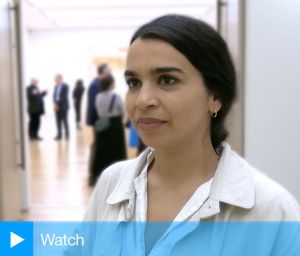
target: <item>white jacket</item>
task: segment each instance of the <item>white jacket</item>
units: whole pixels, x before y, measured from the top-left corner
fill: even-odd
[[[253,168],[242,158],[232,151],[228,145],[224,143],[224,149],[217,168],[210,190],[209,197],[202,206],[188,221],[180,222],[172,222],[169,229],[159,238],[151,248],[148,256],[192,256],[196,255],[217,256],[298,256],[300,251],[300,210],[296,201],[286,190],[266,176]],[[145,224],[153,228],[153,233],[147,236],[151,240],[152,235],[156,233],[156,223],[146,223],[134,221],[135,191],[133,182],[145,165],[150,149],[146,149],[137,159],[116,163],[105,170],[101,176],[93,193],[86,215],[85,220],[94,222],[90,225],[85,226],[89,244],[81,254],[74,255],[144,256],[146,251],[147,239],[145,235]],[[169,223],[158,223],[161,227]]]
[[[247,162],[233,151],[228,144],[224,143],[224,149],[217,168],[210,191],[209,198],[203,205],[190,219],[192,221],[207,220],[205,221],[300,221],[300,209],[298,203],[285,189],[265,175],[251,167]],[[102,174],[94,190],[86,213],[85,220],[92,221],[132,221],[134,213],[135,199],[134,180],[139,174],[146,162],[147,157],[151,149],[147,148],[138,158],[117,163],[106,169]]]

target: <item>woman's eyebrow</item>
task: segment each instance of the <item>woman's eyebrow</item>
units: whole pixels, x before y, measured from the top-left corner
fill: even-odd
[[[151,73],[157,74],[171,72],[185,73],[182,70],[176,67],[161,67],[153,69]]]
[[[129,70],[125,70],[124,75],[125,76],[137,76],[137,73],[133,71]]]
[[[156,68],[152,70],[151,71],[152,74],[159,74],[163,73],[172,72],[185,73],[182,70],[176,67],[158,67],[160,68]],[[125,76],[137,76],[137,73],[131,70],[125,70],[124,75]]]

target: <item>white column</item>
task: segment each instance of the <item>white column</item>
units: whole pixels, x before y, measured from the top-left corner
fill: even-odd
[[[246,62],[245,85],[245,156],[250,162],[268,175],[282,184],[300,201],[300,117],[300,25],[300,0],[248,0],[246,4],[246,39],[245,58]]]
[[[18,149],[18,140],[19,136],[16,132],[16,126],[18,109],[16,107],[16,93],[18,93],[16,83],[17,80],[16,61],[13,61],[16,53],[14,49],[13,40],[12,36],[15,28],[12,24],[10,17],[9,4],[9,0],[0,0],[0,68],[1,72],[0,87],[0,220],[15,220],[19,218],[20,214],[21,201],[20,196],[20,177],[21,171],[18,166],[20,163],[20,155]]]

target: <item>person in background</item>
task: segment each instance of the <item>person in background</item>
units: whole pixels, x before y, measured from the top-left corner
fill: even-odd
[[[81,107],[82,99],[84,91],[84,88],[83,81],[80,79],[79,78],[76,82],[73,92],[73,96],[76,119],[76,126],[79,131],[81,128]]]
[[[38,136],[41,121],[41,117],[44,113],[44,104],[43,99],[47,92],[46,90],[42,91],[39,90],[38,85],[39,81],[35,78],[32,78],[30,84],[27,88],[27,100],[28,104],[29,124],[28,128],[29,132],[29,136],[30,140],[41,140],[42,138]]]
[[[111,71],[109,66],[105,63],[102,64],[97,67],[97,76],[91,83],[88,89],[87,109],[86,122],[87,126],[92,126],[94,125],[96,120],[97,120],[97,112],[95,107],[95,103],[96,95],[100,92],[101,88],[100,83],[101,79],[111,74]]]
[[[98,118],[109,118],[109,125],[104,129],[100,131],[97,128],[97,121],[96,124],[95,155],[94,160],[92,164],[92,171],[90,174],[89,185],[93,186],[96,183],[97,179],[103,170],[110,165],[115,162],[126,159],[126,150],[124,130],[123,122],[124,116],[124,105],[122,100],[120,96],[113,91],[114,87],[114,79],[112,75],[106,77],[101,79],[101,89],[100,93],[96,97],[95,106],[98,114]]]
[[[120,255],[262,255],[266,256],[283,255],[299,255],[300,247],[299,234],[300,208],[293,196],[283,187],[252,166],[242,157],[232,150],[226,140],[228,132],[225,126],[225,121],[236,96],[236,74],[227,45],[220,35],[211,27],[202,21],[182,15],[165,15],[146,23],[135,32],[130,43],[124,75],[128,86],[128,92],[126,98],[126,109],[129,117],[143,141],[148,147],[138,158],[117,163],[106,169],[99,178],[85,216],[85,221],[116,221],[118,226],[112,230],[120,232],[116,243],[107,242],[107,252],[101,249],[101,255],[109,254],[111,248]],[[94,249],[98,249],[100,241],[96,241]],[[106,232],[103,238],[112,241]]]
[[[136,153],[136,157],[137,156],[146,148],[141,139],[139,135],[136,131],[136,130],[133,125],[132,125],[130,120],[128,119],[126,122],[126,128],[130,129],[129,130],[129,137],[128,146],[131,148],[135,148],[137,149]]]
[[[63,125],[65,134],[65,139],[69,140],[69,132],[68,117],[68,113],[69,105],[68,96],[69,88],[67,84],[63,82],[63,77],[60,73],[55,76],[55,88],[53,96],[54,106],[57,128],[57,135],[54,140],[61,140],[62,138],[62,127]]]
[[[97,119],[97,112],[95,106],[95,102],[97,94],[100,92],[101,88],[100,83],[101,79],[111,74],[111,72],[110,68],[107,63],[103,63],[97,67],[97,77],[93,80],[89,86],[88,90],[87,107],[86,120],[86,124],[91,127],[92,127],[93,131],[92,139],[92,143],[90,147],[90,150],[88,168],[89,176],[92,177],[93,169],[92,165],[95,160],[95,143],[96,133],[94,127],[94,125]]]

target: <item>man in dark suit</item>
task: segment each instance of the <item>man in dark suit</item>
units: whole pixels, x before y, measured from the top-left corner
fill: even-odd
[[[44,113],[44,105],[43,98],[47,93],[47,91],[45,91],[41,92],[38,87],[38,81],[35,77],[31,79],[31,83],[27,88],[27,99],[28,103],[29,123],[29,136],[30,140],[39,140],[43,139],[39,137],[38,134],[40,126],[40,121],[41,117]]]
[[[97,113],[95,106],[95,100],[97,95],[101,90],[100,82],[102,78],[106,77],[111,74],[111,71],[109,66],[106,63],[100,64],[97,69],[97,77],[93,79],[88,89],[88,93],[87,108],[86,122],[88,126],[94,126],[95,123],[97,119],[98,118]]]
[[[64,126],[65,134],[65,138],[68,139],[69,137],[68,114],[69,105],[68,96],[68,85],[63,82],[63,78],[61,74],[57,74],[55,77],[55,88],[53,97],[54,103],[54,108],[56,117],[57,131],[57,136],[54,138],[59,141],[62,137],[62,125]]]

